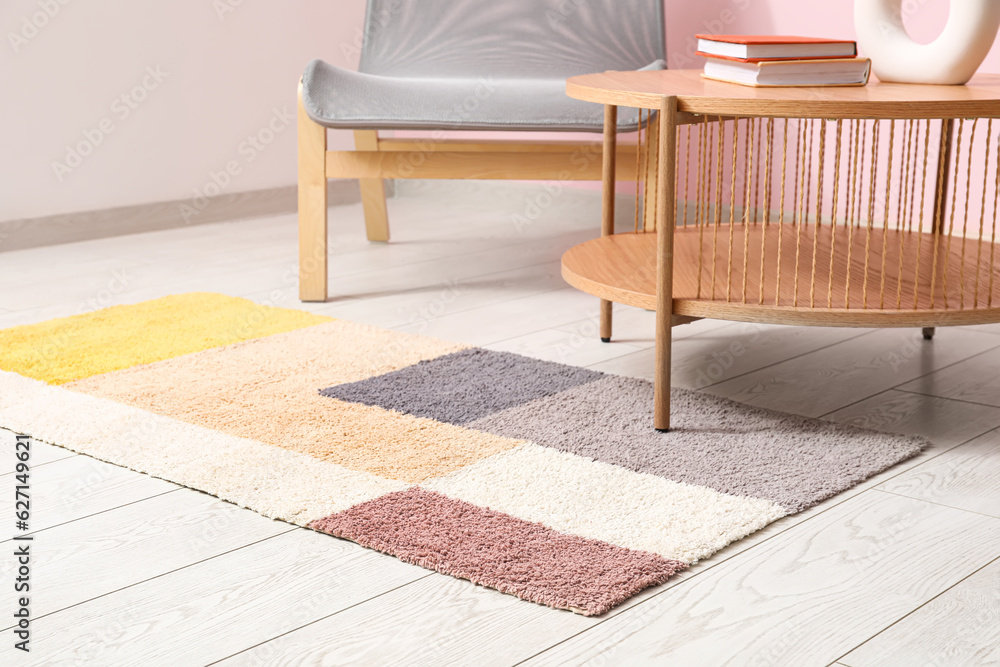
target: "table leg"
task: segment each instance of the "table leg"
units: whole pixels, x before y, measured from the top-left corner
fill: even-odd
[[[676,225],[675,212],[676,127],[677,97],[671,96],[663,98],[659,112],[659,163],[656,204],[657,252],[657,297],[654,410],[654,425],[657,430],[667,432],[670,428],[671,357],[673,316],[672,309],[673,257],[674,233]]]
[[[617,130],[617,106],[611,105],[604,105],[604,119],[602,177],[602,213],[601,236],[607,236],[615,233],[615,209]],[[602,341],[606,343],[610,341],[612,333],[612,302],[601,298],[600,305],[600,336]]]
[[[948,192],[948,175],[951,170],[952,148],[954,133],[954,119],[941,119],[942,126],[941,130],[944,146],[938,157],[938,173],[944,174],[935,190],[935,196],[933,214],[932,233],[936,235],[943,235],[945,226],[944,222],[946,211]],[[935,332],[935,327],[923,327],[922,336],[924,340],[933,340]],[[930,280],[935,280],[933,275]]]

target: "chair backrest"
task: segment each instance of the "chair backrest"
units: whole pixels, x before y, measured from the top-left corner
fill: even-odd
[[[360,71],[371,74],[408,77],[479,77],[487,75],[497,78],[559,78],[597,71],[638,69],[665,57],[663,0],[368,0],[367,12]]]

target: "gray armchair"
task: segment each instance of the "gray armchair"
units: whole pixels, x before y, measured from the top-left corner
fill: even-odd
[[[317,302],[327,299],[327,178],[360,178],[368,239],[387,242],[389,235],[383,178],[562,179],[601,180],[601,142],[531,142],[446,140],[436,133],[430,140],[380,139],[378,130],[490,130],[603,132],[605,112],[597,105],[566,97],[565,78],[579,74],[610,70],[664,69],[665,42],[662,0],[495,0],[491,2],[458,2],[454,0],[369,0],[359,72],[349,71],[317,60],[309,63],[299,86],[299,179],[300,299]],[[326,127],[355,130],[356,151],[326,151]],[[635,156],[635,146],[622,145],[618,179],[633,180],[638,174],[628,155]],[[636,131],[640,122],[636,110],[623,110],[617,118],[618,132]]]

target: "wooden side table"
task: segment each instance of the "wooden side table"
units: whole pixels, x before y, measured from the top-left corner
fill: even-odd
[[[698,71],[610,72],[573,77],[566,82],[569,96],[605,105],[602,236],[572,248],[562,257],[562,275],[571,285],[601,298],[601,338],[611,338],[611,301],[656,310],[655,429],[670,428],[671,326],[704,317],[747,322],[854,327],[921,327],[929,339],[937,326],[1000,322],[1000,254],[997,242],[997,210],[1000,197],[1000,122],[1000,75],[980,75],[963,87],[871,83],[865,87],[751,88],[702,79]],[[654,165],[655,182],[641,184],[643,207],[655,210],[655,225],[637,225],[633,233],[615,234],[614,203],[617,106],[645,109],[656,116],[640,137],[637,161]]]

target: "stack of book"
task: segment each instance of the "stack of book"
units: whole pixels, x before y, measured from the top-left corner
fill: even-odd
[[[752,86],[835,86],[866,85],[870,73],[870,61],[866,58],[858,58],[856,42],[807,37],[744,35],[704,35],[698,35],[698,54],[707,58],[703,74],[707,78]]]

